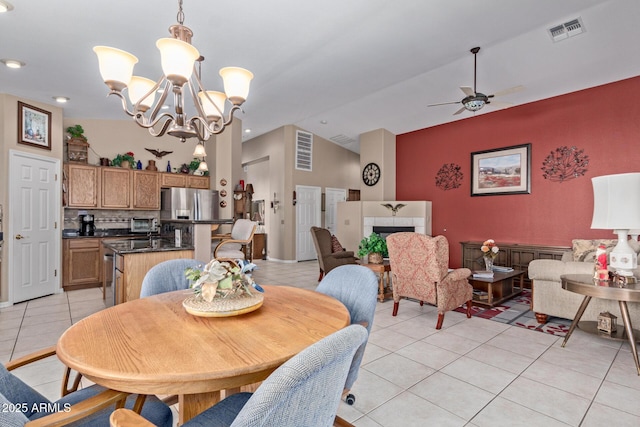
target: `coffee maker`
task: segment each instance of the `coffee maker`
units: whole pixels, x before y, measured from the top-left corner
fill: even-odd
[[[94,219],[94,215],[85,215],[78,215],[80,224],[79,234],[82,236],[90,236],[94,235],[95,229]]]

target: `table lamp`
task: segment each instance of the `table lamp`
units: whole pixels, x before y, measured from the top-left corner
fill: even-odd
[[[625,276],[634,276],[631,270],[637,268],[637,255],[628,242],[629,231],[633,229],[640,229],[640,173],[626,173],[595,177],[592,180],[594,195],[594,203],[593,216],[591,229],[612,229],[614,233],[618,235],[618,242],[610,254],[610,266],[616,269],[617,274]]]

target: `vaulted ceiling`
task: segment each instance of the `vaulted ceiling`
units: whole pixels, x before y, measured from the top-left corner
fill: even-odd
[[[229,64],[247,68],[256,75],[241,117],[248,139],[291,123],[357,152],[359,134],[382,127],[398,134],[497,110],[490,105],[475,113],[454,114],[462,105],[426,106],[430,104],[459,101],[465,96],[459,87],[473,85],[473,56],[468,50],[479,45],[477,91],[489,94],[520,85],[525,89],[502,97],[498,100],[518,105],[640,75],[640,24],[640,3],[636,0],[347,0],[301,1],[297,0],[184,0],[185,24],[194,31],[193,42],[205,59],[201,69],[206,89],[221,90],[218,69]],[[53,104],[53,96],[67,96],[72,100],[63,106],[65,117],[129,120],[115,98],[105,98],[108,90],[102,82],[92,46],[105,45],[121,48],[139,57],[135,73],[155,80],[162,74],[155,40],[167,36],[167,28],[176,22],[177,0],[60,0],[11,0],[15,10],[0,15],[0,58],[18,59],[27,65],[19,70],[0,67],[0,92]],[[548,29],[579,18],[583,33],[554,42]]]

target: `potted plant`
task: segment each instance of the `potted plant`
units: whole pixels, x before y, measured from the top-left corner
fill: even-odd
[[[189,173],[192,174],[197,170],[200,165],[201,162],[202,161],[197,158],[194,158],[190,163],[188,166],[189,168]]]
[[[66,132],[70,135],[70,139],[79,139],[85,142],[87,141],[86,137],[82,134],[84,134],[84,130],[81,125],[77,124],[78,125],[67,127]]]
[[[114,166],[128,168],[134,167],[132,166],[135,165],[134,153],[132,152],[128,152],[124,154],[118,154],[112,161],[112,165]]]
[[[378,233],[372,232],[369,236],[362,239],[359,245],[358,256],[361,258],[368,255],[368,262],[374,264],[383,264],[383,258],[388,256],[388,251],[386,241]]]

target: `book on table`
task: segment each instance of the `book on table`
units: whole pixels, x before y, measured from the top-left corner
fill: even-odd
[[[498,266],[494,265],[493,268],[494,271],[498,272],[502,272],[506,273],[509,272],[513,272],[514,270],[513,268],[504,266]]]
[[[489,279],[494,277],[494,272],[492,271],[478,270],[473,272],[473,278],[489,278]]]

